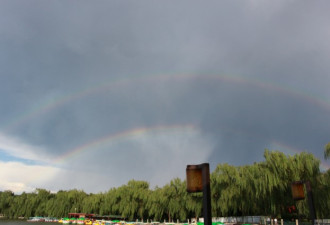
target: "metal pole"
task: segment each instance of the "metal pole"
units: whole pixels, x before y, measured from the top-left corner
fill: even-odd
[[[310,211],[310,216],[312,221],[312,225],[314,225],[316,217],[316,213],[315,211],[313,199],[312,190],[311,186],[310,181],[306,181],[305,183],[307,191],[308,203]]]
[[[204,225],[212,225],[211,207],[211,203],[210,184],[210,173],[209,164],[207,163],[203,163],[202,165],[201,163],[202,169],[202,174],[203,192],[203,205],[204,221]]]

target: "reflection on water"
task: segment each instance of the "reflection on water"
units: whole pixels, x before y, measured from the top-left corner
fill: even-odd
[[[0,219],[0,225],[61,225],[60,223],[56,222],[28,222],[25,220],[12,220]],[[284,220],[284,225],[296,225],[296,223],[295,222],[285,221]],[[299,225],[311,225],[311,223],[305,222],[299,222]],[[258,223],[250,223],[251,225],[254,224],[260,224]],[[234,223],[227,223],[230,224],[236,224]],[[323,224],[324,225],[330,225],[330,224]],[[319,225],[323,225],[321,224],[323,223],[319,223]],[[277,225],[281,225],[280,223]],[[270,225],[272,224],[268,224],[266,225]]]

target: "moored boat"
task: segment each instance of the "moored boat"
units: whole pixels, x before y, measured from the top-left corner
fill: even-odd
[[[82,225],[85,223],[85,218],[83,217],[81,217],[77,219],[77,224]]]
[[[90,219],[86,219],[88,220],[85,220],[85,225],[92,225],[93,223]]]
[[[45,220],[45,218],[41,217],[31,217],[26,221],[29,222],[44,222]]]
[[[63,224],[70,224],[71,222],[72,221],[68,218],[63,218],[62,221]]]
[[[94,222],[93,220],[93,225],[101,225],[101,221],[97,220],[95,220]]]
[[[46,217],[45,220],[45,222],[58,222],[58,219],[53,217]]]

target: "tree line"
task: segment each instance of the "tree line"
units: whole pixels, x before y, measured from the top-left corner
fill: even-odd
[[[211,194],[212,216],[216,217],[261,215],[285,219],[296,218],[309,218],[307,199],[295,202],[292,197],[290,184],[294,181],[302,180],[311,182],[317,218],[329,218],[330,206],[330,170],[320,171],[320,160],[313,155],[305,152],[290,156],[278,151],[270,151],[266,149],[264,153],[264,161],[245,166],[234,166],[227,164],[218,164],[215,170],[210,174],[211,184]],[[164,186],[151,189],[148,182],[144,181],[131,180],[126,184],[116,188],[112,188],[105,192],[95,194],[93,193],[88,194],[81,190],[60,190],[56,194],[44,189],[37,189],[32,193],[24,193],[16,195],[10,190],[0,192],[0,212],[9,218],[28,217],[34,216],[65,217],[71,212],[91,213],[101,215],[119,215],[130,221],[137,219],[147,221],[147,219],[155,221],[185,221],[189,218],[197,218],[202,216],[202,193],[187,193],[185,180],[175,178]]]

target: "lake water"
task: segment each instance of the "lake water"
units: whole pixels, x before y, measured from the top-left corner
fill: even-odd
[[[28,222],[25,220],[8,220],[0,219],[0,225],[60,225],[60,223],[54,222]],[[318,224],[321,225],[330,225],[330,219],[326,220],[322,220],[318,221]],[[295,222],[290,222],[286,221],[285,220],[284,225],[295,225]],[[311,223],[306,223],[307,222],[303,223],[299,223],[299,225],[311,225]]]
[[[25,220],[6,220],[0,219],[0,225],[60,225],[59,223],[47,222],[28,222]]]

